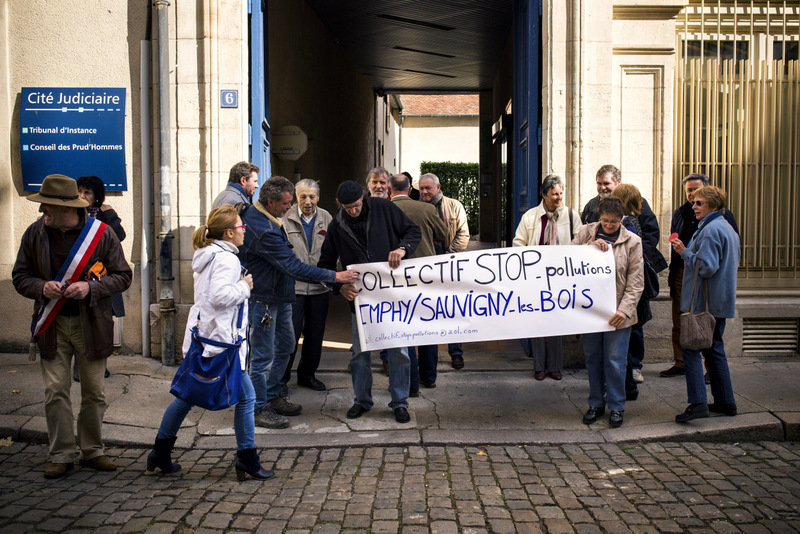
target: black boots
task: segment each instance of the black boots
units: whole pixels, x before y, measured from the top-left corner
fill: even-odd
[[[153,449],[148,456],[146,470],[147,474],[153,474],[156,468],[160,469],[163,474],[170,474],[181,470],[181,466],[176,463],[172,463],[171,458],[171,452],[177,438],[174,437],[170,438],[156,438]]]
[[[273,471],[266,470],[261,467],[256,448],[251,448],[237,451],[237,460],[235,466],[236,474],[239,481],[244,481],[247,473],[255,479],[264,480],[272,478],[275,476]]]

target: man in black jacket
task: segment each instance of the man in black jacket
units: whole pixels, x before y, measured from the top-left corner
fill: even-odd
[[[643,249],[656,272],[660,272],[667,268],[667,264],[664,258],[657,249],[660,239],[660,235],[657,218],[645,198],[642,198],[642,212],[639,218],[642,230]],[[622,182],[621,172],[615,165],[603,165],[597,172],[596,180],[598,195],[589,201],[584,207],[581,217],[583,224],[586,224],[599,221],[599,215],[598,208],[600,199],[610,197],[612,191]]]
[[[641,213],[638,217],[641,228],[641,237],[645,256],[657,273],[667,268],[667,263],[663,256],[658,250],[658,246],[660,239],[660,232],[657,218],[645,198],[642,198]],[[641,371],[644,354],[644,342],[643,325],[650,319],[649,306],[640,302],[639,322],[632,328],[629,349],[629,383],[627,389],[630,394],[635,389],[635,385],[644,381]],[[598,195],[585,204],[581,217],[584,224],[600,221],[598,209],[600,199],[610,197],[614,189],[622,182],[621,172],[616,166],[608,164],[601,167],[596,174],[596,182]]]
[[[674,365],[660,373],[661,377],[683,376],[685,372],[680,343],[680,307],[684,262],[681,256],[672,248],[669,269],[668,281],[672,303],[672,338],[674,361]],[[670,233],[677,234],[682,243],[688,244],[690,240],[697,230],[699,222],[696,218],[693,210],[694,192],[701,187],[709,185],[709,178],[702,174],[692,174],[683,179],[684,189],[688,200],[676,210],[672,217]],[[725,208],[723,215],[738,235],[739,229],[731,212]]]
[[[334,216],[328,228],[318,264],[322,268],[335,268],[338,260],[345,266],[362,263],[387,261],[393,270],[399,267],[401,259],[414,253],[421,238],[421,230],[399,208],[386,199],[372,197],[366,198],[360,185],[353,181],[345,181],[337,188],[337,199],[342,206]],[[333,286],[351,303],[351,314],[353,353],[350,368],[355,398],[353,406],[346,412],[349,419],[357,418],[373,407],[371,391],[372,381],[370,362],[370,352],[361,352],[355,312],[352,302],[357,294],[356,288],[351,284]],[[391,397],[390,406],[398,423],[404,423],[410,420],[407,408],[410,382],[410,365],[407,347],[389,349],[389,378]]]

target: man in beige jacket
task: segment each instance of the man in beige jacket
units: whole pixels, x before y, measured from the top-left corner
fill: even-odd
[[[419,180],[420,200],[434,205],[440,217],[448,228],[450,244],[443,252],[447,253],[456,253],[465,251],[470,238],[466,212],[462,204],[458,200],[444,196],[442,192],[439,178],[434,173],[428,173],[421,176]],[[461,343],[448,344],[448,349],[451,359],[451,365],[455,370],[464,368],[463,347]]]

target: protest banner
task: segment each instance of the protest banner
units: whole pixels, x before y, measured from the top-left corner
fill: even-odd
[[[603,252],[594,246],[563,245],[502,248],[402,260],[398,269],[392,270],[386,262],[351,265],[347,267],[362,273],[357,287],[360,291],[355,300],[355,311],[362,352],[397,347],[563,335],[614,330],[607,322],[616,311],[615,267],[612,251]]]

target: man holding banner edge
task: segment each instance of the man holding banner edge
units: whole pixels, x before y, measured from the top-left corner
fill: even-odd
[[[344,266],[368,262],[388,262],[392,269],[399,267],[401,260],[415,251],[421,239],[421,230],[396,206],[384,199],[365,196],[361,186],[354,181],[348,180],[339,185],[336,196],[341,206],[329,225],[318,264],[322,268],[335,268],[339,259]],[[362,352],[352,302],[358,292],[352,284],[337,285],[333,288],[351,302],[353,353],[350,369],[355,398],[353,406],[347,412],[347,418],[355,419],[373,407],[371,390],[372,382],[369,351]],[[397,422],[405,423],[411,420],[407,410],[410,379],[410,366],[407,348],[394,348],[389,351],[389,376],[391,399],[389,406],[393,411]]]

